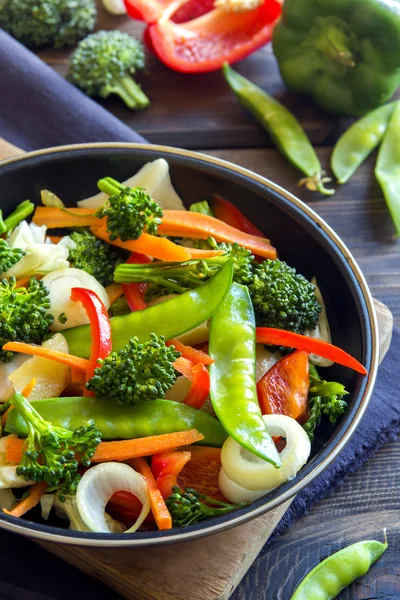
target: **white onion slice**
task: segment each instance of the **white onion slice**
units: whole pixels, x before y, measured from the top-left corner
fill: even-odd
[[[238,485],[228,478],[223,468],[220,469],[218,484],[221,491],[225,498],[229,501],[233,503],[250,502],[254,502],[268,492],[270,490],[263,490],[255,491],[249,490]]]
[[[320,290],[317,284],[316,278],[312,278],[312,282],[315,287],[315,295],[318,301],[321,306],[321,310],[317,326],[314,330],[309,330],[305,332],[305,335],[315,339],[319,339],[328,343],[332,343],[330,328],[327,316],[325,304]],[[318,366],[324,367],[328,367],[334,364],[331,360],[319,356],[315,354],[310,354],[309,358],[312,363]]]
[[[17,279],[23,277],[38,274],[44,275],[53,271],[60,269],[65,269],[69,268],[68,255],[68,249],[62,246],[44,243],[42,244],[35,244],[26,249],[27,254],[20,259],[17,263],[6,272],[7,277],[13,276]]]
[[[307,461],[311,450],[311,444],[308,436],[301,425],[293,418],[283,415],[275,414],[271,415],[263,415],[263,419],[271,436],[283,436],[286,440],[286,446],[280,454],[282,464],[279,470],[269,463],[253,454],[243,447],[230,437],[225,441],[221,455],[221,464],[228,478],[239,486],[255,491],[271,490],[295,477],[297,473]]]
[[[53,494],[43,494],[40,499],[41,511],[41,515],[44,520],[47,521],[49,517],[51,510],[52,510],[55,499],[55,495]]]
[[[113,15],[122,15],[126,14],[126,7],[124,1],[125,0],[103,0],[103,5],[104,7],[107,11],[108,12]]]
[[[12,383],[9,378],[13,373],[15,371],[19,369],[24,362],[28,360],[31,356],[24,354],[15,354],[11,362],[7,363],[0,363],[0,401],[6,401],[15,391],[14,387]]]
[[[54,321],[50,329],[57,331],[89,323],[85,310],[80,302],[73,302],[70,298],[72,287],[78,287],[91,290],[97,294],[107,309],[109,308],[110,304],[109,298],[103,286],[91,275],[82,270],[73,268],[55,270],[45,276],[42,281],[49,290],[49,296],[51,304],[49,312],[54,316]],[[68,320],[64,323],[60,323],[57,317],[64,312]]]
[[[13,509],[17,502],[17,501],[14,496],[10,489],[0,489],[0,509],[5,509],[9,511]]]
[[[17,466],[5,465],[0,468],[0,488],[18,488],[23,487],[34,484],[34,481],[28,481],[24,478],[16,474]]]
[[[100,463],[86,471],[78,485],[76,497],[78,511],[83,521],[90,530],[95,532],[110,533],[110,529],[105,517],[105,507],[114,493],[120,491],[127,491],[135,495],[142,503],[142,509],[136,523],[125,533],[132,533],[138,529],[150,511],[150,500],[147,482],[143,476],[126,464],[117,462]]]
[[[279,352],[275,352],[273,353],[265,349],[264,344],[256,344],[256,382],[258,383],[267,372],[282,358],[282,354]]]
[[[189,391],[191,384],[191,382],[183,376],[179,376],[176,380],[174,384],[170,389],[166,391],[165,396],[166,400],[171,400],[177,402],[182,402],[186,396]]]

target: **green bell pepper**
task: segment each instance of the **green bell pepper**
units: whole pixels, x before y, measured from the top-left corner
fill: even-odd
[[[311,95],[320,106],[332,113],[353,116],[361,115],[375,108],[392,97],[400,82],[400,2],[391,0],[285,0],[281,22],[276,26],[273,36],[273,47],[283,79],[289,88]]]
[[[155,305],[147,309],[111,318],[112,344],[113,351],[119,351],[126,345],[133,336],[137,336],[140,342],[148,341],[153,331],[159,336],[163,335],[168,340],[183,334],[195,328],[208,320],[225,297],[231,285],[233,274],[233,260],[230,259],[210,281],[194,289],[163,303]],[[86,325],[64,330],[63,334],[69,344],[69,352],[76,356],[89,358],[91,350],[91,342],[90,325]]]
[[[195,428],[204,435],[204,439],[199,444],[210,446],[221,447],[228,435],[219,421],[206,413],[181,403],[165,400],[153,400],[133,406],[102,402],[92,397],[64,397],[59,398],[36,400],[32,401],[32,405],[43,418],[58,427],[74,430],[93,419],[104,440],[131,439],[188,430]],[[5,430],[9,433],[14,433],[22,437],[27,437],[28,431],[26,423],[16,410],[11,410],[7,420]]]

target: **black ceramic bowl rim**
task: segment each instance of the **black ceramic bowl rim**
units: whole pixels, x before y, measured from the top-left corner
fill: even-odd
[[[308,485],[328,467],[346,445],[355,431],[365,411],[373,390],[379,362],[378,326],[372,297],[362,272],[347,247],[331,228],[308,206],[299,199],[281,187],[249,170],[226,161],[203,154],[182,149],[146,144],[112,143],[98,143],[63,146],[36,151],[10,158],[0,162],[0,167],[20,163],[22,167],[25,162],[38,157],[62,153],[70,153],[86,151],[114,149],[132,151],[150,160],[161,157],[178,157],[180,161],[191,165],[204,164],[217,175],[222,172],[235,176],[237,180],[246,181],[261,188],[267,188],[279,197],[277,205],[288,206],[300,213],[305,221],[311,222],[315,230],[321,230],[329,241],[331,247],[338,251],[354,280],[358,283],[360,300],[363,304],[360,310],[366,335],[363,350],[365,365],[368,370],[368,374],[363,381],[353,402],[353,406],[331,438],[310,462],[300,472],[296,479],[281,486],[248,507],[221,517],[184,528],[173,529],[169,531],[146,531],[125,535],[78,532],[49,526],[0,514],[0,528],[44,541],[99,547],[140,547],[188,541],[219,532],[246,522],[280,506],[298,493]]]

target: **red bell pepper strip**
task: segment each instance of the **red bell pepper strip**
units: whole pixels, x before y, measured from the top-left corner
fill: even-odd
[[[189,360],[195,364],[201,363],[206,366],[212,364],[214,361],[209,355],[202,351],[189,346],[184,345],[176,339],[173,339],[166,342],[166,345],[169,346],[173,345],[177,351],[181,353],[182,357]]]
[[[132,312],[146,309],[147,305],[144,298],[147,290],[147,283],[132,283],[128,284],[122,284],[122,287],[124,295]],[[137,253],[132,253],[132,254],[127,261],[127,264],[146,264],[152,262],[151,258],[143,254]]]
[[[260,237],[265,237],[264,233],[253,224],[234,204],[222,197],[216,194],[212,196],[211,205],[215,217],[229,225],[243,232]]]
[[[221,8],[216,8],[205,14],[184,24],[174,23],[170,18],[173,13],[171,6],[162,15],[157,22],[152,23],[149,27],[148,36],[154,51],[160,60],[167,66],[176,71],[190,73],[208,72],[220,69],[225,62],[234,63],[244,58],[262,46],[269,42],[275,24],[281,13],[281,5],[275,0],[265,0],[263,4],[257,8],[244,12],[228,12]]]
[[[256,339],[257,343],[289,347],[304,351],[310,354],[315,354],[352,369],[364,375],[367,375],[367,370],[359,361],[343,350],[333,345],[318,339],[311,338],[300,334],[273,328],[256,328]]]
[[[90,331],[92,340],[91,353],[88,368],[86,374],[86,382],[93,377],[95,368],[99,366],[97,360],[106,358],[111,353],[112,347],[111,327],[107,309],[95,292],[82,288],[72,288],[71,293],[71,300],[77,302],[81,302],[87,314],[90,324]],[[93,396],[95,392],[91,392],[85,389],[83,395]]]
[[[177,486],[177,479],[180,472],[191,457],[191,452],[187,451],[171,451],[152,456],[151,469],[163,498],[167,498],[172,492],[172,487]]]
[[[192,371],[193,377],[190,388],[186,396],[183,400],[183,403],[188,405],[194,408],[201,409],[209,394],[210,390],[210,378],[208,370],[202,363],[199,363],[194,366]]]
[[[193,373],[194,363],[191,361],[183,357],[179,357],[176,361],[173,362],[173,367],[174,365],[175,370],[185,377],[190,381],[193,381],[194,376]]]

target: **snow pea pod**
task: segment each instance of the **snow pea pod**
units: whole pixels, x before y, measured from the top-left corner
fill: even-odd
[[[388,546],[385,534],[385,542],[381,543],[373,540],[368,540],[351,545],[332,555],[327,558],[314,568],[303,580],[291,598],[291,600],[332,600],[337,597],[340,592],[358,578],[366,574],[373,563],[384,553]]]
[[[334,148],[331,160],[331,167],[337,179],[340,184],[346,183],[358,168],[381,142],[386,132],[396,104],[397,103],[393,102],[377,109],[369,113],[354,123],[339,139]]]
[[[223,300],[231,285],[233,273],[233,260],[228,260],[219,272],[205,284],[163,303],[125,315],[111,318],[112,343],[113,351],[120,351],[133,336],[137,336],[140,342],[148,341],[152,332],[162,335],[167,339],[171,339],[192,330],[208,320]],[[78,327],[64,330],[63,334],[68,342],[70,354],[86,358],[90,356],[91,346],[90,328],[88,324]]]
[[[400,236],[400,146],[399,142],[400,136],[400,102],[397,102],[394,110],[386,133],[379,151],[378,157],[375,170],[375,175],[383,191],[396,231],[396,237]]]
[[[204,439],[199,444],[209,446],[221,447],[228,435],[218,420],[204,412],[180,403],[162,399],[144,402],[135,406],[119,405],[109,402],[102,402],[92,397],[65,397],[61,398],[37,400],[32,401],[32,405],[45,420],[50,421],[53,425],[72,430],[86,424],[93,418],[104,440],[131,439],[188,430],[195,428],[204,435]],[[28,433],[27,425],[17,411],[11,410],[6,425],[6,431],[25,437]]]
[[[252,453],[280,468],[281,463],[278,452],[263,420],[257,397],[255,374],[255,321],[252,303],[247,287],[233,283],[229,292],[211,318],[209,348],[209,354],[215,361],[210,366],[210,394],[215,413],[230,436]]]
[[[326,180],[323,176],[321,164],[311,143],[301,125],[290,111],[263,90],[233,70],[226,62],[223,67],[223,72],[227,82],[241,103],[250,110],[269,134],[280,151],[293,166],[306,175],[306,179],[301,181],[301,185],[305,184],[308,189],[327,195],[333,195],[335,190],[325,188],[324,184]]]

